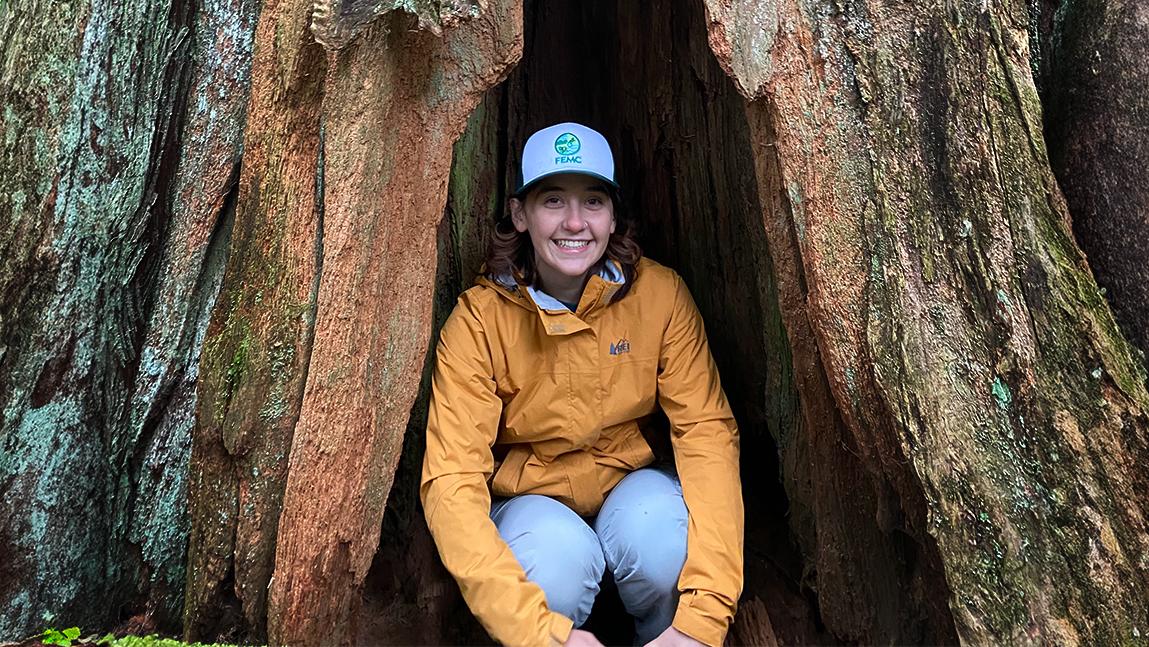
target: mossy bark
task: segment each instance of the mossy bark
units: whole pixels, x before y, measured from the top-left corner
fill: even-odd
[[[1149,351],[1149,65],[1149,9],[1143,3],[1126,0],[1078,0],[1063,3],[1055,17],[1049,57],[1049,81],[1044,89],[1047,140],[1052,164],[1073,218],[1073,230],[1126,336],[1144,353]]]
[[[0,637],[16,639],[49,625],[111,626],[139,613],[152,626],[170,630],[179,624],[187,533],[186,478],[197,359],[207,314],[218,290],[223,246],[227,244],[227,208],[246,88],[245,13],[240,7],[214,5],[195,12],[189,3],[118,4],[102,2],[3,4],[0,8],[0,98],[3,139],[0,215],[0,435],[3,439],[0,478]],[[226,37],[233,47],[222,51],[216,44]]]
[[[796,363],[822,363],[835,407],[865,470],[897,506],[879,510],[872,523],[917,545],[926,576],[913,598],[945,593],[957,638],[971,642],[1127,643],[1143,640],[1149,596],[1144,472],[1135,467],[1147,457],[1145,372],[1119,331],[1070,234],[1067,209],[1048,165],[1028,48],[1028,11],[1024,3],[912,7],[861,3],[709,4],[712,46],[747,98],[763,165],[778,164],[780,208],[763,212],[773,249],[792,248],[795,262],[778,269],[805,292],[787,313],[788,330],[800,339],[807,324],[815,342]],[[882,626],[861,624],[851,629],[863,641],[890,640]],[[837,525],[833,513],[815,517],[815,528]],[[823,600],[823,616],[836,610]]]
[[[321,103],[325,56],[307,30],[308,2],[268,2],[263,5],[255,31],[247,125],[243,138],[243,163],[239,174],[234,226],[223,285],[204,343],[190,478],[189,503],[191,522],[184,632],[188,641],[238,640],[260,642],[266,640],[267,592],[271,577],[290,448],[311,353],[318,276],[321,269],[322,163]]]

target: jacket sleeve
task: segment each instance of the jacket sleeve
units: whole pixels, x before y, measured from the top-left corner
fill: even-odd
[[[737,427],[721,386],[717,370],[710,353],[701,316],[685,284],[676,274],[673,311],[662,342],[658,380],[659,402],[670,421],[672,446],[688,512],[687,557],[678,582],[680,600],[673,623],[675,628],[707,645],[717,646],[722,644],[735,613],[743,582],[743,506],[739,473],[739,439]]]
[[[441,331],[433,377],[420,495],[425,517],[443,563],[458,583],[469,608],[492,637],[504,645],[551,645],[567,641],[573,621],[548,609],[543,591],[529,579],[490,518],[490,494],[486,482],[493,469],[492,451],[503,406],[496,393],[489,346],[481,322],[464,295]]]

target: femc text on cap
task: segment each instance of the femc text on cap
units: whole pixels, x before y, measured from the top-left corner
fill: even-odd
[[[542,178],[561,173],[578,173],[598,178],[617,188],[617,184],[614,178],[614,161],[610,147],[605,138],[595,130],[574,122],[565,122],[541,129],[530,136],[524,146],[521,163],[521,181],[514,194],[521,195]]]

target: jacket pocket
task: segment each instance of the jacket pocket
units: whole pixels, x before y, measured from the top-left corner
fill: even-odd
[[[491,484],[491,490],[494,495],[508,497],[518,494],[524,465],[531,454],[529,447],[516,445],[508,451],[502,463],[496,472]]]

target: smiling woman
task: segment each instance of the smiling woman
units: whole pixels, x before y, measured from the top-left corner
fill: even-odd
[[[600,133],[579,124],[567,122],[554,125],[536,132],[525,144],[517,189],[508,203],[509,216],[497,222],[485,267],[490,275],[511,277],[525,285],[537,284],[550,296],[575,306],[589,276],[603,270],[606,259],[614,260],[624,279],[614,298],[619,300],[629,292],[642,251],[632,235],[633,227],[620,211],[621,201],[614,175],[614,162],[610,147]]]
[[[524,192],[523,198],[511,198],[510,205],[515,231],[529,234],[535,257],[539,284],[542,289],[564,303],[576,305],[588,275],[604,256],[611,235],[617,230],[613,206],[605,184],[599,179],[581,174],[565,173],[548,177],[540,184]]]
[[[683,281],[673,271],[644,258],[615,212],[616,188],[612,150],[600,133],[575,123],[561,123],[535,132],[524,145],[519,186],[509,201],[510,225],[498,233],[477,286],[465,292],[441,332],[433,381],[420,497],[444,566],[453,574],[470,609],[495,639],[509,645],[598,645],[595,635],[575,628],[587,621],[604,576],[613,579],[626,611],[634,617],[637,644],[674,645],[723,644],[742,585],[743,509],[738,471],[739,435],[709,351],[701,318]],[[669,418],[674,461],[659,464],[645,438],[650,418],[660,409]]]

